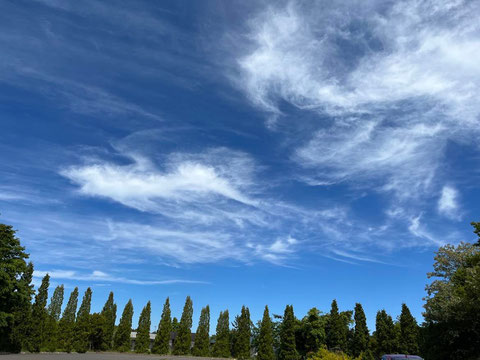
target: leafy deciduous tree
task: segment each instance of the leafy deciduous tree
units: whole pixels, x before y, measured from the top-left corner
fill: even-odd
[[[15,235],[16,231],[10,225],[0,224],[0,351],[18,352],[28,344],[29,337],[29,327],[31,307],[31,300],[34,293],[32,283],[33,266],[31,263],[27,264],[26,260],[30,256],[25,252],[25,248],[21,246],[20,241]]]

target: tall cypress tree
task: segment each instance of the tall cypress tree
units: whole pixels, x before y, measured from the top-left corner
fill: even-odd
[[[31,338],[30,343],[32,346],[31,351],[35,352],[39,352],[44,346],[46,341],[46,331],[48,315],[47,309],[46,307],[48,298],[48,294],[49,280],[50,278],[48,274],[46,274],[43,279],[36,296],[35,301],[32,307]]]
[[[140,314],[135,343],[135,353],[149,353],[150,338],[151,316],[151,304],[149,300],[146,305],[142,310],[141,314]]]
[[[191,343],[191,331],[193,311],[193,303],[190,297],[191,296],[187,296],[183,310],[181,319],[179,325],[179,329],[176,338],[174,350],[174,355],[186,355],[190,353]]]
[[[133,311],[134,313],[133,306],[131,299],[130,299],[125,306],[116,332],[114,338],[114,345],[115,349],[121,352],[125,352],[130,350],[130,337],[132,325]]]
[[[165,355],[169,353],[170,349],[170,335],[172,331],[171,313],[169,299],[167,296],[163,309],[157,332],[152,350],[153,353]]]
[[[64,310],[62,317],[59,322],[59,345],[58,347],[67,352],[71,352],[73,345],[74,328],[75,324],[76,312],[78,300],[78,288],[76,287],[71,293],[67,304]]]
[[[179,327],[179,323],[177,318],[175,317],[173,317],[172,322],[172,331],[176,333],[178,333]]]
[[[115,328],[116,314],[117,310],[117,306],[114,302],[114,296],[113,292],[110,292],[109,296],[102,310],[101,314],[104,318],[103,341],[101,348],[105,350],[112,349],[113,347],[113,336]]]
[[[376,330],[374,334],[375,350],[375,355],[378,357],[386,353],[393,353],[397,351],[396,337],[395,334],[395,328],[392,317],[387,314],[385,310],[377,311],[376,322]]]
[[[331,309],[327,323],[326,333],[327,347],[330,349],[339,349],[346,352],[347,343],[348,329],[348,321],[345,321],[345,318],[339,313],[338,306],[336,300],[332,301]]]
[[[249,359],[251,356],[250,352],[251,324],[250,315],[248,307],[242,306],[242,308],[240,316],[236,318],[235,329],[235,341],[233,345],[234,356],[239,359]]]
[[[257,356],[257,360],[274,360],[275,356],[273,346],[273,339],[272,324],[269,312],[268,306],[266,306],[264,311],[263,318],[261,323],[258,343]]]
[[[352,342],[352,354],[357,357],[368,350],[369,340],[369,331],[366,322],[366,317],[362,306],[360,303],[356,303],[355,308],[354,318],[355,324]]]
[[[91,303],[92,291],[89,287],[85,292],[81,305],[77,314],[77,317],[74,329],[74,349],[80,353],[84,353],[89,350],[90,321],[90,315]]]
[[[58,345],[58,322],[60,318],[64,295],[64,287],[65,286],[61,285],[56,287],[54,292],[51,298],[50,303],[48,307],[48,314],[46,330],[46,346],[47,350],[52,352],[56,350]]]
[[[295,320],[294,313],[292,305],[287,305],[285,309],[281,330],[280,335],[280,339],[279,360],[298,360],[298,353],[296,349],[295,332]]]
[[[215,343],[213,347],[213,357],[223,357],[225,358],[230,357],[230,341],[229,318],[229,314],[228,310],[224,310],[226,311],[220,313],[217,324],[216,331],[216,336]]]
[[[101,313],[94,313],[90,315],[90,330],[89,339],[92,351],[99,351],[106,350],[107,342],[105,334],[105,330],[109,327],[106,326],[106,320],[105,316]]]
[[[196,332],[194,346],[191,353],[195,356],[209,357],[210,353],[209,344],[210,343],[209,339],[210,323],[210,310],[208,304],[206,307],[202,308],[197,330]]]
[[[418,354],[419,349],[418,342],[418,326],[416,321],[406,304],[402,304],[402,308],[399,322],[400,326],[399,350],[403,353],[408,354]]]
[[[29,334],[28,335],[29,326],[25,324],[30,320],[31,298],[34,293],[31,284],[31,275],[33,272],[33,265],[27,264],[26,260],[30,256],[25,252],[25,248],[21,246],[20,241],[15,235],[16,231],[10,225],[0,224],[0,331],[0,349],[4,351],[19,352],[24,345],[28,344]]]

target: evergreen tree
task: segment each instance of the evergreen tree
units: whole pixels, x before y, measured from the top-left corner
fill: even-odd
[[[264,311],[263,318],[261,323],[259,336],[258,343],[257,356],[257,360],[275,360],[275,355],[273,347],[273,341],[272,322],[270,317],[269,312],[268,306],[266,306]]]
[[[47,305],[49,281],[50,277],[47,273],[42,280],[42,282],[38,290],[32,309],[31,336],[30,342],[31,346],[32,346],[30,350],[34,352],[39,352],[44,346],[46,342],[46,333],[48,314],[46,306]]]
[[[135,346],[135,353],[149,353],[150,338],[151,316],[151,304],[149,300],[147,305],[143,308],[139,318],[139,321],[137,331]]]
[[[226,358],[230,357],[230,341],[229,318],[229,314],[228,310],[224,310],[226,311],[220,313],[217,324],[216,331],[216,336],[215,343],[213,349],[213,357],[222,357]]]
[[[418,326],[416,321],[406,304],[402,304],[402,309],[399,322],[400,326],[399,350],[403,353],[408,354],[418,354],[419,349],[418,342]]]
[[[85,292],[81,305],[78,312],[74,329],[74,349],[80,353],[84,353],[89,350],[90,323],[90,315],[91,303],[92,291],[89,287]]]
[[[178,333],[179,327],[179,323],[177,318],[175,317],[173,317],[172,322],[172,331],[176,333]]]
[[[210,343],[209,339],[210,323],[210,310],[208,305],[204,308],[202,308],[197,330],[195,338],[194,346],[191,353],[195,356],[208,357],[210,354],[209,343]]]
[[[172,331],[171,313],[169,299],[167,296],[163,309],[161,319],[159,323],[158,329],[152,350],[153,353],[165,355],[169,353],[170,349],[170,335]]]
[[[306,357],[308,353],[316,353],[318,350],[326,345],[326,335],[325,331],[326,323],[326,316],[321,314],[319,310],[313,307],[302,320],[299,324],[299,326],[296,331],[296,343],[297,351],[302,354],[302,357]]]
[[[103,343],[100,348],[103,350],[113,349],[113,336],[115,328],[116,314],[117,310],[117,306],[114,302],[114,296],[113,292],[110,292],[109,296],[102,310],[101,314],[104,319],[104,328],[102,332],[103,334]]]
[[[75,322],[77,305],[78,301],[78,288],[76,287],[71,293],[67,304],[64,310],[62,317],[59,322],[59,348],[69,353],[70,353],[73,347],[73,341]]]
[[[91,345],[91,349],[95,351],[101,351],[106,349],[106,345],[108,341],[106,340],[106,336],[105,332],[108,327],[106,325],[107,321],[105,317],[102,313],[95,313],[90,316],[90,327],[89,340]]]
[[[377,311],[376,322],[376,330],[374,334],[375,344],[375,356],[379,357],[383,354],[389,353],[393,353],[397,351],[397,347],[395,333],[395,328],[392,317],[387,314],[385,310]]]
[[[175,343],[174,352],[175,355],[186,355],[190,353],[191,345],[191,331],[193,311],[193,302],[188,295],[183,309],[182,316],[180,321]]]
[[[116,332],[114,338],[114,345],[115,349],[121,352],[126,352],[130,350],[130,337],[132,325],[133,311],[134,313],[133,306],[131,298],[127,303],[124,309]]]
[[[352,352],[353,356],[357,357],[368,350],[369,340],[370,337],[368,328],[366,322],[366,317],[362,306],[360,303],[356,303],[355,307],[355,311],[354,318],[355,324],[352,342]]]
[[[46,346],[47,350],[52,352],[56,350],[58,345],[58,323],[60,318],[64,295],[64,289],[63,285],[61,285],[56,287],[54,292],[51,298],[50,303],[48,307],[48,314],[46,330]]]
[[[336,300],[333,300],[331,306],[331,310],[328,318],[326,332],[326,336],[327,346],[330,350],[337,349],[341,350],[345,352],[347,347],[348,325],[348,315],[346,314],[343,315],[339,313],[338,306]]]
[[[14,296],[17,300],[17,302],[13,307],[13,318],[10,336],[2,339],[0,336],[0,349],[6,350],[10,352],[18,352],[22,349],[31,349],[32,347],[30,343],[32,310],[32,306],[31,302],[34,292],[32,283],[33,275],[33,264],[29,262],[26,269],[21,275],[15,285],[16,290]],[[2,336],[8,336],[7,334],[3,334]],[[0,335],[1,335],[2,331],[0,328]]]
[[[28,329],[18,320],[26,320],[25,315],[30,312],[30,303],[33,292],[31,285],[31,276],[29,284],[25,282],[29,277],[29,272],[34,270],[32,265],[27,265],[26,260],[30,256],[25,252],[25,248],[21,246],[20,241],[15,235],[16,231],[10,225],[0,224],[0,351],[6,351],[19,352],[23,344],[27,342],[25,330]]]
[[[294,313],[292,305],[287,305],[285,309],[282,325],[280,336],[279,360],[296,360],[299,358],[298,353],[296,349],[295,332],[295,320]]]
[[[250,359],[250,351],[251,325],[250,315],[248,307],[242,306],[241,314],[237,317],[234,325],[235,335],[233,346],[233,354],[236,358],[241,359]]]

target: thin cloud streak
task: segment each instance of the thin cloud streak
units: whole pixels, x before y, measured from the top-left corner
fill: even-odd
[[[45,271],[35,270],[33,274],[34,278],[41,278],[48,274],[49,274],[52,280],[63,280],[86,281],[100,281],[115,282],[127,284],[142,285],[163,285],[183,283],[190,284],[208,284],[208,282],[193,280],[176,279],[158,280],[142,280],[130,279],[122,277],[113,276],[102,271],[96,270],[89,274],[82,274],[72,270],[57,270]]]

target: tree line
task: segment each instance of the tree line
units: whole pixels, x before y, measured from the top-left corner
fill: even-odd
[[[293,305],[287,305],[283,314],[271,314],[267,305],[262,319],[255,323],[251,320],[249,308],[244,306],[230,324],[229,310],[222,311],[218,317],[215,335],[210,336],[210,309],[208,305],[202,308],[192,347],[193,303],[191,297],[186,298],[180,321],[171,317],[170,300],[166,298],[153,345],[150,349],[151,309],[150,301],[142,308],[136,328],[135,353],[146,353],[203,356],[227,358],[268,360],[333,359],[377,359],[384,353],[422,354],[428,359],[478,359],[480,344],[480,223],[472,223],[479,238],[478,244],[462,243],[456,247],[450,245],[440,248],[435,258],[434,272],[428,275],[436,279],[428,286],[423,325],[419,326],[406,304],[402,305],[400,316],[394,320],[384,309],[377,312],[374,332],[370,334],[362,304],[356,303],[354,310],[340,311],[336,300],[332,301],[330,311],[325,313],[313,307],[303,318],[296,318]],[[17,352],[24,350],[32,352],[47,351],[85,352],[110,350],[123,352],[130,351],[134,309],[132,301],[127,301],[117,325],[117,306],[111,291],[101,312],[91,313],[92,289],[88,288],[84,293],[78,308],[79,292],[77,287],[72,291],[62,313],[65,292],[63,285],[57,286],[48,302],[50,277],[46,273],[36,293],[32,286],[33,266],[10,225],[0,224],[0,351]],[[174,342],[171,347],[172,333]]]

